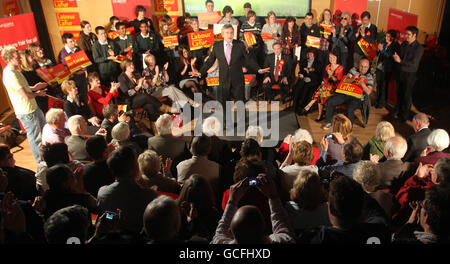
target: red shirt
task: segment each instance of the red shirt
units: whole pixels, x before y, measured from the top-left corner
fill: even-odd
[[[100,94],[92,90],[88,91],[89,100],[89,104],[93,105],[95,109],[95,113],[94,114],[98,116],[102,116],[102,113],[104,105],[110,104],[112,99],[113,98],[117,98],[119,94],[117,90],[112,93],[110,93],[108,88],[102,85],[101,87],[102,89],[102,94]]]

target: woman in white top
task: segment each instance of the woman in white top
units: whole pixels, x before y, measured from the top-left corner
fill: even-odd
[[[261,32],[264,33],[268,33],[272,34],[272,39],[270,40],[264,41],[265,45],[265,52],[267,55],[273,53],[273,48],[272,46],[274,41],[281,41],[282,25],[276,21],[276,16],[274,12],[270,11],[268,14],[268,23],[266,23],[263,27]]]

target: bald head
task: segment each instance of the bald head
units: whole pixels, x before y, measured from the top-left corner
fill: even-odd
[[[384,147],[384,153],[388,160],[389,159],[398,160],[402,159],[405,154],[407,150],[407,144],[406,140],[402,137],[400,136],[396,136],[389,139],[388,139]]]
[[[243,206],[237,211],[232,220],[231,225],[231,230],[238,244],[245,244],[264,243],[264,231],[265,227],[263,218],[258,208],[254,206],[246,205],[248,206]]]
[[[359,66],[359,70],[360,74],[365,74],[369,71],[370,67],[370,61],[366,58],[364,58],[360,60]]]
[[[423,113],[417,113],[413,118],[413,122],[414,128],[416,132],[422,128],[424,127],[428,127],[429,125],[429,120],[427,115]]]

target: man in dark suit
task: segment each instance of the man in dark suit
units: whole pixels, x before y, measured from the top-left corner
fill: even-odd
[[[237,40],[233,40],[234,32],[232,25],[228,24],[222,28],[222,36],[225,40],[214,43],[213,50],[207,61],[204,64],[199,72],[192,72],[190,75],[200,77],[206,75],[207,71],[215,62],[218,58],[219,66],[219,78],[220,80],[219,99],[224,106],[225,102],[232,99],[244,101],[244,75],[242,69],[244,62],[256,72],[263,74],[271,69],[260,69],[259,65],[253,60],[251,60],[243,43]]]
[[[294,94],[294,111],[299,112],[304,108],[311,99],[313,93],[317,88],[320,84],[322,77],[321,67],[319,60],[315,58],[315,48],[308,48],[306,52],[306,60],[301,60],[299,73],[298,76],[299,78],[296,84],[293,92]]]
[[[266,100],[270,101],[273,100],[272,87],[274,84],[278,84],[281,89],[281,102],[284,104],[285,99],[289,91],[289,86],[291,73],[293,64],[291,58],[287,55],[282,53],[282,48],[280,42],[274,42],[272,46],[274,52],[266,57],[264,65],[265,68],[270,68],[270,71],[265,74],[263,83],[263,87],[266,96]]]
[[[417,157],[419,157],[428,144],[427,142],[427,138],[431,131],[428,127],[429,125],[429,120],[426,114],[422,113],[417,113],[414,117],[412,121],[415,133],[409,137],[407,141],[408,145],[408,149],[405,155],[402,160],[407,161],[413,162]]]

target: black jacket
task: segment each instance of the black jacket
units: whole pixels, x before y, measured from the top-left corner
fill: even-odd
[[[418,157],[419,157],[423,150],[427,147],[428,143],[427,142],[427,138],[431,132],[430,128],[425,128],[410,136],[407,140],[408,148],[406,153],[402,159],[402,161],[408,161],[412,162]]]
[[[279,61],[284,61],[283,66],[282,64],[282,69],[279,74],[278,81],[282,81],[280,80],[284,77],[286,77],[289,79],[291,76],[293,64],[290,56],[283,54],[281,54],[281,60]],[[269,77],[270,77],[271,81],[271,82],[275,82],[274,74],[275,68],[275,54],[273,53],[266,57],[264,65],[264,68],[270,67],[270,71],[269,72],[265,74],[264,78]]]
[[[358,34],[360,27],[363,25],[358,26],[354,32],[354,33],[352,36],[352,40],[354,41],[355,53],[357,53],[364,56],[364,53],[361,49],[357,43],[361,38],[363,38],[368,42],[373,44],[376,43],[377,29],[376,25],[372,24],[371,23],[369,28],[366,27],[365,30],[365,34],[364,38],[360,33],[357,38],[356,35],[357,32]]]
[[[320,69],[322,69],[321,63],[320,62],[318,58],[314,58],[314,60],[311,69],[315,69],[308,72],[304,69],[308,67],[308,63],[307,59],[303,60],[301,60],[299,72],[301,74],[305,76],[303,77],[309,77],[311,80],[310,84],[315,84],[319,85],[322,79],[322,73]]]
[[[395,67],[397,64],[394,60],[392,56],[397,52],[397,54],[400,46],[398,42],[397,41],[393,41],[388,47],[386,47],[387,43],[385,41],[383,44],[383,48],[380,52],[378,49],[377,53],[379,54],[379,63],[383,63],[381,67],[378,68],[384,72],[393,72]]]

